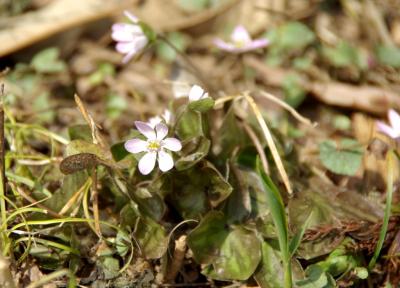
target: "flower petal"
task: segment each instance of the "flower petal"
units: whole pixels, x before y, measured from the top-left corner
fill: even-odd
[[[166,152],[161,150],[161,151],[158,152],[158,161],[159,167],[162,172],[165,172],[173,168],[174,164],[172,156]]]
[[[133,23],[138,23],[139,21],[139,20],[136,16],[129,12],[129,11],[126,10],[123,12],[125,16],[129,18]]]
[[[159,116],[155,116],[150,118],[149,119],[147,123],[153,128],[155,128],[156,125],[162,122],[162,118]]]
[[[174,138],[165,138],[161,143],[162,147],[169,150],[174,151],[180,151],[182,149],[182,145],[180,141],[178,139]]]
[[[219,49],[224,50],[230,52],[234,52],[238,49],[231,43],[228,43],[222,40],[217,38],[218,39],[214,39],[214,43]]]
[[[254,40],[246,47],[248,51],[249,50],[253,50],[265,47],[270,44],[268,39],[256,39],[258,40]]]
[[[167,124],[169,124],[171,121],[171,114],[170,110],[166,109],[162,115],[162,116]]]
[[[128,63],[132,58],[136,55],[137,51],[133,50],[132,51],[128,53],[123,57],[122,62],[124,64]]]
[[[131,153],[138,153],[143,152],[147,150],[148,143],[145,141],[140,139],[134,138],[136,139],[133,139],[126,141],[124,145],[125,149]]]
[[[381,121],[377,121],[377,127],[378,131],[379,131],[385,134],[391,138],[396,138],[400,136],[398,132],[397,134],[396,131],[391,127],[387,125],[383,122]]]
[[[162,123],[158,123],[155,127],[157,140],[162,140],[167,136],[168,132],[168,128],[165,124],[161,122]]]
[[[143,175],[147,175],[154,169],[157,157],[157,153],[155,152],[150,152],[146,154],[140,159],[138,167],[139,167],[139,170]]]
[[[136,127],[139,131],[141,133],[145,136],[150,140],[156,140],[156,134],[153,128],[148,124],[144,122],[140,121],[135,121],[135,125]]]
[[[388,115],[389,121],[393,129],[398,133],[400,133],[400,116],[395,110],[391,109],[388,111]]]
[[[239,26],[236,26],[231,35],[231,38],[234,43],[238,43],[245,44],[251,42],[251,38],[247,30],[241,25],[237,25]]]
[[[116,45],[116,50],[121,53],[126,54],[132,52],[130,51],[135,51],[135,44],[132,42],[118,42]]]
[[[191,101],[195,101],[200,100],[204,93],[204,90],[198,85],[193,85],[190,90],[189,93],[189,100]]]

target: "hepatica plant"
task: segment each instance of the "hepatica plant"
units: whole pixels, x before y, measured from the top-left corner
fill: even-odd
[[[173,168],[174,163],[171,155],[166,150],[174,151],[176,152],[181,150],[182,146],[180,141],[175,138],[166,138],[168,132],[168,128],[165,124],[161,123],[156,124],[154,128],[147,123],[139,121],[135,121],[136,128],[148,139],[144,140],[137,138],[126,141],[125,146],[126,150],[135,154],[145,152],[144,156],[139,160],[139,170],[144,175],[148,174],[154,169],[156,161],[158,161],[159,169],[164,172],[168,171]]]
[[[238,25],[234,29],[230,36],[230,43],[218,38],[214,40],[214,44],[220,49],[228,52],[235,53],[241,53],[255,50],[266,47],[269,43],[268,39],[262,38],[253,40],[248,32],[244,26]]]

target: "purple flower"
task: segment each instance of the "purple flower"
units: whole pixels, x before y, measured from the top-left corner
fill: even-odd
[[[267,39],[259,38],[261,39],[252,40],[248,32],[243,26],[240,25],[235,27],[230,37],[232,42],[226,42],[223,40],[218,38],[214,40],[214,43],[219,49],[234,53],[241,53],[258,49],[258,48],[262,48],[268,45],[269,41]]]
[[[139,19],[127,11],[124,11],[124,13],[129,19],[133,24],[125,23],[117,23],[112,26],[112,39],[117,42],[116,46],[116,50],[121,53],[125,55],[122,62],[127,63],[130,59],[144,48],[149,42],[140,25],[139,24]]]
[[[388,117],[390,124],[390,126],[381,121],[377,121],[377,130],[385,134],[391,138],[396,140],[400,140],[400,116],[395,110],[391,109],[388,112]]]
[[[147,175],[154,169],[156,161],[158,160],[159,169],[164,172],[165,172],[173,168],[174,164],[172,156],[164,150],[166,149],[172,151],[180,151],[182,148],[181,142],[175,138],[165,138],[168,133],[168,128],[164,123],[159,123],[153,128],[147,123],[139,121],[135,121],[135,125],[141,134],[142,133],[147,139],[147,141],[136,138],[129,140],[125,142],[125,149],[131,153],[137,154],[135,153],[147,152],[140,160],[138,166],[140,171],[143,175]]]
[[[189,93],[189,101],[191,102],[196,101],[210,97],[208,93],[204,91],[204,89],[197,85],[193,85],[190,90]]]

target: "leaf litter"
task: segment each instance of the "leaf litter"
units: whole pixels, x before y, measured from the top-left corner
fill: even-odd
[[[392,1],[382,1],[378,7],[374,1],[275,1],[273,5],[255,1],[172,1],[167,5],[161,0],[151,0],[116,8],[113,3],[89,14],[74,14],[68,25],[55,22],[59,36],[44,30],[23,41],[10,39],[0,65],[8,70],[1,73],[3,124],[2,182],[6,185],[0,192],[1,228],[0,286],[17,287],[395,287],[400,283],[399,153],[396,135],[378,129],[377,120],[390,123],[394,131],[399,124],[386,112],[399,110],[399,6]],[[26,12],[35,14],[48,5],[64,5],[63,0],[37,1],[18,1],[0,6],[0,14],[14,17],[10,24],[18,23],[15,33],[31,20]],[[137,50],[129,50],[135,42],[125,28],[141,31],[148,41]],[[123,23],[114,30],[113,38],[124,44],[116,51],[111,36],[111,23]],[[169,138],[181,143],[182,149],[167,150]],[[40,38],[49,40],[11,54],[19,48],[37,42]],[[214,40],[219,38],[229,49],[219,49]],[[124,65],[119,51],[130,56]],[[122,7],[129,10],[128,18],[123,18]],[[143,176],[143,165],[153,168]],[[190,88],[203,92],[191,96]],[[241,24],[238,35],[230,34]],[[259,38],[263,41],[261,47],[254,44]],[[148,124],[134,126],[135,121]],[[132,143],[127,152],[125,143]]]

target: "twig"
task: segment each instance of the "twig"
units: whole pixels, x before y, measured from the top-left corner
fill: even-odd
[[[252,141],[260,157],[261,162],[266,173],[269,174],[269,167],[267,159],[263,148],[257,136],[251,127],[244,122],[243,121],[242,125],[248,135]]]
[[[187,236],[185,235],[181,235],[175,242],[175,248],[170,268],[166,276],[166,282],[173,282],[182,266],[186,251],[187,246],[186,241]]]
[[[291,113],[294,118],[295,118],[300,122],[307,125],[315,127],[319,124],[315,122],[314,123],[309,120],[309,119],[304,117],[301,115],[292,107],[285,102],[281,100],[275,96],[271,94],[264,91],[259,91],[263,97],[277,104],[286,110],[290,113]]]
[[[380,11],[372,0],[365,0],[365,6],[367,14],[369,14],[370,18],[370,19],[376,27],[378,33],[380,37],[382,42],[386,45],[391,46],[393,47],[394,45],[382,16],[380,13]]]
[[[101,236],[101,232],[99,218],[98,198],[97,183],[97,168],[95,167],[93,167],[92,176],[92,187],[93,207],[93,212],[95,228],[96,232],[99,236],[100,237]]]
[[[288,176],[285,170],[284,166],[280,157],[276,146],[274,142],[270,131],[257,105],[254,100],[246,91],[243,95],[251,107],[262,130],[275,162],[278,170],[283,182],[289,195],[292,195],[293,193],[289,180]]]

